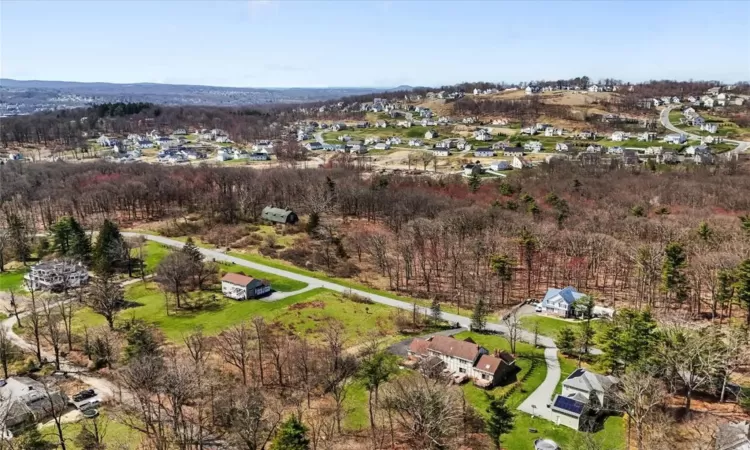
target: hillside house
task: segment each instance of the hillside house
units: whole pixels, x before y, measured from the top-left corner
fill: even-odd
[[[412,340],[407,352],[411,360],[425,361],[431,358],[438,358],[442,362],[443,372],[451,374],[453,380],[459,383],[467,379],[472,379],[475,385],[484,388],[490,388],[496,386],[509,379],[516,372],[515,359],[508,352],[499,352],[494,356],[486,349],[469,340],[463,341],[451,337],[438,335],[428,339],[416,338]]]
[[[369,122],[365,121],[361,121],[356,123],[356,128],[364,129],[365,128],[369,128],[370,124]]]
[[[509,170],[511,167],[508,161],[500,160],[502,161],[495,161],[490,164],[490,170],[497,171]]]
[[[224,296],[237,300],[244,300],[262,297],[271,293],[271,286],[268,281],[249,277],[243,274],[237,273],[228,273],[221,278],[222,292]]]
[[[557,128],[552,127],[548,127],[544,129],[544,133],[545,137],[562,136],[564,130]]]
[[[489,148],[485,147],[482,148],[477,148],[474,153],[475,158],[476,157],[494,157],[495,155],[495,151]]]
[[[635,150],[629,149],[621,149],[622,156],[622,160],[625,166],[637,166],[640,162],[639,158]]]
[[[570,286],[562,289],[549,288],[547,292],[542,300],[541,305],[545,313],[551,314],[563,317],[573,316],[574,312],[571,307],[574,302],[586,296],[585,294],[579,292],[574,288]]]
[[[569,149],[569,145],[566,143],[565,143],[559,142],[561,143],[557,143],[555,147],[555,150],[559,152],[567,152]]]
[[[467,117],[462,119],[462,123],[465,124],[469,125],[473,124],[477,121],[475,117]]]
[[[536,153],[541,151],[543,147],[542,143],[538,141],[529,141],[524,144],[523,148],[528,151]]]
[[[334,132],[340,131],[346,129],[346,124],[341,122],[340,122],[333,124],[331,128]]]
[[[709,97],[703,100],[703,106],[707,108],[713,108],[715,105],[715,101],[714,99]]]
[[[308,151],[322,150],[323,147],[321,143],[316,141],[312,141],[314,142],[309,142],[303,145]]]
[[[737,106],[741,106],[745,103],[745,99],[741,97],[736,97],[738,98],[734,99],[732,103]]]
[[[437,123],[432,119],[427,118],[423,118],[420,123],[422,127],[423,126],[425,127],[430,126],[435,126]]]
[[[594,84],[594,85],[588,87],[588,91],[591,92],[600,92],[601,89],[600,88],[598,85]]]
[[[40,382],[27,377],[15,376],[4,379],[0,385],[0,407],[3,412],[0,422],[0,427],[4,432],[9,429],[17,427],[23,424],[31,424],[40,422],[52,416],[52,411],[62,411],[66,406],[69,400],[57,387],[46,387]],[[7,439],[6,435],[2,435],[2,439]]]
[[[715,134],[718,130],[718,125],[714,123],[705,123],[700,125],[700,129],[703,131],[707,131],[708,133]]]
[[[678,145],[685,143],[687,140],[687,136],[683,134],[677,133],[673,133],[665,136],[664,139],[665,142],[673,144]]]
[[[408,142],[408,146],[415,147],[419,147],[424,145],[423,141],[419,139],[410,139]]]
[[[254,161],[269,161],[271,158],[269,154],[265,152],[254,152],[249,154],[248,159]]]
[[[285,209],[268,206],[262,210],[261,219],[270,222],[277,224],[296,224],[299,220],[297,214],[293,211],[289,209]]]
[[[420,117],[425,118],[432,118],[433,114],[433,113],[430,109],[426,108],[423,109],[418,112],[420,113]]]
[[[30,290],[38,290],[58,292],[70,288],[78,287],[87,284],[89,280],[89,276],[87,268],[82,263],[69,260],[53,260],[35,264],[24,277],[24,281]]]
[[[578,137],[581,139],[588,140],[592,140],[596,139],[596,133],[591,131],[585,130],[578,133]]]
[[[521,147],[507,147],[503,148],[503,155],[506,156],[522,156],[525,154],[525,150]]]
[[[435,148],[433,151],[433,155],[437,157],[446,157],[451,155],[451,153],[449,149],[439,148]]]
[[[694,146],[692,145],[685,148],[685,154],[689,156],[693,156],[699,153],[705,152],[709,152],[709,150],[707,146],[703,144],[699,144],[701,145]]]
[[[534,127],[525,127],[521,129],[521,134],[533,135],[537,133],[537,129]]]
[[[479,175],[485,172],[481,164],[477,163],[470,163],[462,166],[463,174],[465,176]]]
[[[643,152],[647,155],[658,155],[662,153],[663,151],[663,147],[659,146],[650,146],[652,147],[647,147]]]
[[[660,154],[656,156],[656,162],[660,164],[673,164],[678,162],[677,154],[673,151],[665,151]]]
[[[434,139],[438,137],[438,132],[434,130],[428,130],[425,134],[425,139]]]
[[[383,142],[379,143],[377,143],[373,148],[376,150],[388,150],[392,147],[387,143]]]
[[[413,124],[414,123],[410,120],[401,120],[403,121],[398,121],[397,124],[398,127],[406,128],[410,128]]]
[[[693,160],[695,164],[708,165],[714,164],[715,158],[713,154],[709,151],[702,151],[697,153],[693,156]]]
[[[475,140],[482,141],[491,141],[493,138],[492,134],[487,130],[485,129],[481,129],[474,131],[473,136]]]
[[[615,131],[611,136],[611,140],[617,142],[625,141],[629,138],[628,134],[622,131]]]
[[[354,154],[362,154],[367,153],[368,150],[366,146],[362,144],[351,144],[351,143],[346,147],[349,149],[349,153]]]
[[[650,132],[646,131],[648,132],[643,132],[638,135],[637,139],[640,141],[646,141],[646,142],[655,140],[656,139],[657,133],[654,132]]]
[[[493,119],[491,123],[492,125],[496,125],[503,126],[508,125],[508,121],[509,120],[500,118],[501,119]]]
[[[520,170],[526,168],[530,168],[531,164],[522,156],[514,156],[511,165],[513,169]]]
[[[608,393],[620,382],[616,377],[598,374],[585,369],[577,369],[568,376],[562,385],[562,393],[555,396],[551,404],[552,420],[559,425],[564,425],[576,430],[587,431],[593,430],[596,423],[603,416],[605,411],[611,411],[616,406],[611,403]]]
[[[388,124],[385,120],[377,120],[375,123],[375,127],[378,128],[385,128],[389,125]]]

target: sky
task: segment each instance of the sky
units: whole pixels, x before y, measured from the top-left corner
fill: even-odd
[[[516,2],[486,1],[339,1],[327,2],[272,0],[201,1],[197,0],[146,1],[87,0],[72,1],[0,0],[0,78],[127,83],[145,82],[246,87],[352,87],[437,86],[467,81],[512,82],[571,78],[586,75],[593,79],[612,78],[635,82],[656,79],[750,81],[750,1],[664,1],[588,2],[580,1]]]

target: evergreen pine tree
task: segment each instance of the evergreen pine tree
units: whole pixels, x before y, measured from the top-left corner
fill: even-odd
[[[476,193],[479,189],[481,185],[481,180],[478,174],[479,173],[471,173],[473,174],[469,177],[468,182],[469,189],[472,193]]]
[[[713,231],[708,225],[706,222],[701,222],[699,225],[697,232],[698,236],[705,242],[707,242],[711,239],[713,235]]]
[[[662,270],[662,291],[668,294],[674,294],[675,299],[682,303],[687,297],[687,279],[684,270],[686,263],[686,256],[682,245],[676,242],[669,242],[665,248],[665,255]]]
[[[555,343],[558,349],[564,354],[568,355],[572,355],[575,347],[576,337],[575,333],[571,327],[567,326],[559,331]]]
[[[486,431],[492,442],[493,446],[497,449],[501,449],[501,436],[510,432],[513,428],[513,415],[511,411],[505,403],[503,399],[486,394],[488,397],[489,403],[487,411]]]
[[[434,323],[436,324],[441,322],[442,320],[442,313],[440,304],[438,300],[434,298],[431,304],[431,317]]]
[[[486,327],[488,311],[487,310],[487,306],[485,301],[483,298],[479,298],[476,303],[474,307],[471,319],[471,329],[475,331],[483,331]]]
[[[125,248],[122,236],[116,224],[109,220],[105,219],[99,230],[92,254],[94,266],[95,270],[101,273],[107,273],[113,271],[117,263],[123,261],[123,252]]]
[[[305,450],[309,449],[309,440],[306,435],[307,431],[307,427],[303,424],[297,416],[293,414],[281,426],[271,446],[271,450]]]
[[[735,293],[736,297],[740,304],[746,308],[747,312],[746,322],[750,325],[750,259],[746,259],[739,265],[735,271],[735,277],[736,281],[734,285]]]
[[[184,253],[189,256],[192,261],[196,263],[201,263],[203,260],[203,256],[199,249],[193,241],[192,237],[188,237],[184,245],[181,250]]]

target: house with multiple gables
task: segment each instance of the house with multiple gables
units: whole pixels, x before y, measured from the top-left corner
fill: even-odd
[[[473,380],[474,384],[483,388],[490,388],[496,386],[509,379],[516,371],[515,358],[507,352],[497,352],[493,355],[485,348],[478,345],[470,339],[464,340],[459,340],[452,337],[438,335],[428,339],[416,338],[411,342],[407,352],[410,359],[418,361],[437,358],[442,362],[443,372],[451,375],[456,382],[462,382],[468,379]]]
[[[564,425],[579,431],[593,431],[597,423],[607,412],[616,409],[612,403],[609,394],[620,381],[614,376],[606,376],[584,369],[579,368],[568,376],[562,385],[562,393],[555,396],[550,406],[552,421],[559,425]]]
[[[579,292],[571,286],[561,289],[549,288],[541,303],[544,312],[563,317],[568,317],[574,315],[571,306],[574,302],[586,296],[585,294]]]
[[[268,281],[250,277],[240,273],[228,273],[221,279],[222,292],[225,296],[237,300],[243,300],[257,298],[267,295],[271,293],[271,286]]]
[[[486,147],[481,147],[483,148],[477,148],[474,153],[475,158],[476,157],[494,157],[495,155],[495,151],[490,148]]]

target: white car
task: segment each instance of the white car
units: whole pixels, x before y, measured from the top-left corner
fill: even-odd
[[[535,308],[535,312],[538,313],[539,313],[543,312],[543,308],[541,304],[537,304]]]

